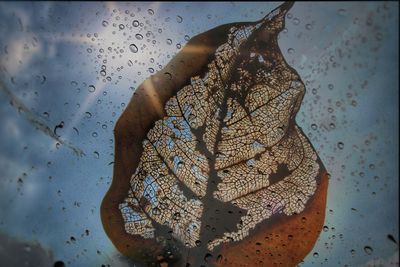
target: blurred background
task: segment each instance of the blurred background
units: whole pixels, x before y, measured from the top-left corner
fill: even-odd
[[[112,178],[114,138],[113,129],[116,121],[126,106],[135,89],[143,80],[163,67],[193,36],[225,23],[259,20],[281,2],[149,3],[61,2],[0,2],[0,266],[138,266],[119,255],[103,231],[99,214],[99,206]],[[279,36],[279,46],[288,63],[296,69],[306,85],[307,92],[296,120],[313,144],[331,176],[329,187],[325,226],[316,246],[300,266],[399,266],[398,242],[399,204],[399,112],[398,105],[399,89],[398,40],[399,23],[398,2],[298,2],[287,15],[285,29]]]

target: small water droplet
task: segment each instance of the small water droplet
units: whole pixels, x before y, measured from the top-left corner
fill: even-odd
[[[156,207],[152,209],[152,214],[156,216],[161,214],[161,210],[157,207]]]
[[[79,84],[75,81],[71,81],[71,85],[75,87],[76,86]]]
[[[337,146],[339,149],[343,149],[344,147],[344,146],[343,142],[338,142]]]
[[[169,46],[170,45],[172,44],[172,40],[171,39],[167,39],[166,42]]]
[[[91,136],[96,138],[98,136],[97,132],[93,132],[92,134],[93,135]]]
[[[319,256],[320,255],[316,252],[312,254],[314,255],[313,256],[314,258],[318,258]]]
[[[92,53],[92,49],[91,48],[87,48],[87,52],[90,53]]]
[[[94,151],[93,154],[96,159],[99,159],[99,153],[96,151]]]
[[[208,253],[204,256],[204,261],[208,262],[208,261],[212,259],[212,254]]]
[[[172,78],[172,74],[168,72],[167,72],[165,73],[164,73],[169,80],[173,79]]]
[[[89,92],[93,93],[91,92],[95,92],[96,89],[94,85],[89,85],[89,86],[88,88]]]
[[[148,9],[148,14],[150,15],[154,15],[154,10],[150,9]]]
[[[107,27],[109,23],[107,22],[109,21],[104,20],[102,23],[103,26],[106,27]]]
[[[344,9],[338,9],[337,14],[340,16],[345,16],[346,14],[346,10]]]
[[[132,23],[133,28],[134,27],[138,27],[139,25],[139,21],[138,20],[134,20]]]
[[[53,266],[54,267],[65,267],[65,265],[63,261],[56,261]]]
[[[293,20],[293,24],[296,25],[297,25],[301,22],[300,21],[298,18],[294,18]]]
[[[317,125],[316,124],[312,124],[311,127],[314,131],[315,130],[317,129]]]
[[[129,48],[131,52],[136,53],[138,52],[138,49],[136,45],[134,44],[130,44]]]
[[[369,246],[365,246],[364,249],[365,253],[369,255],[371,255],[373,253],[373,249]]]
[[[185,35],[184,38],[186,41],[189,41],[190,37],[187,35]]]
[[[141,40],[143,39],[143,35],[142,35],[138,33],[138,34],[135,35],[136,39]]]
[[[296,51],[292,48],[289,48],[288,51],[289,54],[292,54]]]
[[[182,23],[183,19],[182,17],[178,15],[176,18],[176,19],[178,23]]]

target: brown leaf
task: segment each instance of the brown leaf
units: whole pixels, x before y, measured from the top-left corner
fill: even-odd
[[[313,223],[309,225],[315,234],[305,238],[305,253],[311,249],[323,224],[327,182],[325,170],[314,149],[295,122],[295,118],[306,89],[297,72],[286,63],[278,47],[277,35],[284,27],[284,17],[292,3],[285,3],[257,22],[224,25],[194,37],[169,64],[166,68],[144,82],[137,90],[127,108],[120,118],[115,129],[116,146],[113,182],[102,203],[101,214],[104,227],[113,242],[122,253],[148,265],[157,262],[167,262],[174,266],[185,266],[187,262],[194,265],[229,265],[229,257],[238,257],[231,251],[244,250],[245,240],[252,240],[261,236],[269,230],[289,231],[297,222],[296,218],[300,213],[314,216]],[[255,262],[244,256],[234,261],[253,266]],[[295,259],[286,262],[296,264],[307,254],[298,253]],[[270,246],[279,241],[265,242]],[[314,208],[318,210],[318,215],[314,215]],[[322,181],[325,186],[317,186]]]

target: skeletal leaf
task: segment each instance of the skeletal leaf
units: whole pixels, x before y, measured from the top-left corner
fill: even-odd
[[[190,75],[182,85],[169,93],[162,92],[158,82],[146,81],[143,86],[147,89],[149,106],[154,110],[153,120],[147,119],[141,138],[132,138],[141,146],[139,155],[134,155],[136,165],[127,185],[124,198],[119,192],[118,208],[123,219],[124,230],[127,234],[147,240],[153,240],[165,247],[186,247],[195,262],[207,255],[221,249],[221,245],[239,242],[250,236],[256,227],[277,215],[292,216],[303,212],[317,190],[317,185],[324,168],[311,145],[295,122],[295,116],[298,111],[305,92],[305,87],[296,71],[287,64],[278,48],[277,35],[284,27],[285,15],[292,3],[285,3],[257,22],[232,24],[225,27],[226,34],[224,40],[216,42],[203,67]],[[142,116],[131,111],[129,116]],[[128,118],[123,126],[130,127]],[[124,134],[124,139],[129,139],[129,134]]]

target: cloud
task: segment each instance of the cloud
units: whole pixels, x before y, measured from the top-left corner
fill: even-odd
[[[42,266],[44,267],[49,266],[53,266],[53,256],[51,251],[44,249],[40,243],[36,241],[30,242],[20,240],[14,237],[9,236],[5,234],[0,233],[0,257],[2,266],[27,266],[25,267],[33,266]]]

